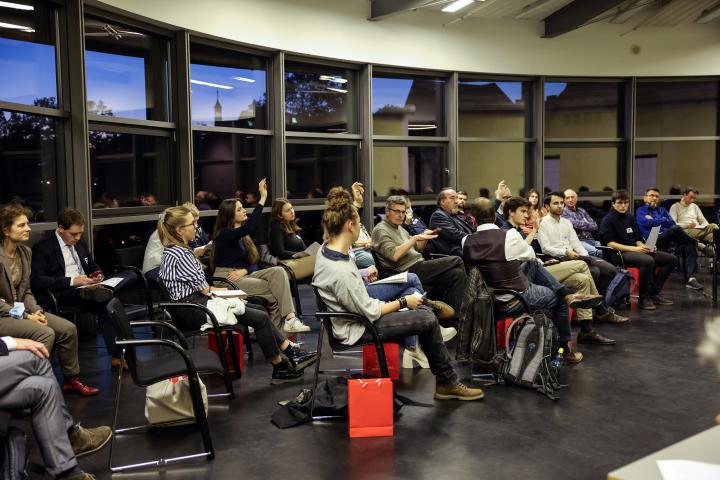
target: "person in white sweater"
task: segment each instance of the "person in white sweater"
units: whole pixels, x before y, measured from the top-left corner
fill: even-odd
[[[695,187],[687,187],[680,202],[673,204],[670,209],[669,213],[675,223],[681,226],[689,236],[702,242],[712,244],[714,237],[714,232],[718,229],[718,225],[713,223],[709,223],[696,203],[699,192]]]

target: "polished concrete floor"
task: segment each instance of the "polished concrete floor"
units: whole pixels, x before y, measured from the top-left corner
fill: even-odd
[[[720,407],[720,383],[716,369],[699,364],[695,349],[702,335],[703,321],[716,314],[716,309],[702,292],[687,290],[675,274],[666,290],[676,301],[675,307],[659,307],[656,312],[632,311],[630,324],[599,326],[601,333],[619,340],[615,347],[581,346],[586,359],[580,365],[563,369],[563,378],[569,385],[555,403],[531,391],[506,386],[489,386],[482,402],[433,402],[434,378],[428,369],[402,370],[400,392],[418,401],[434,403],[434,408],[405,407],[396,422],[394,438],[349,439],[346,422],[324,422],[280,431],[269,422],[278,401],[294,397],[301,385],[270,386],[270,367],[263,362],[259,349],[245,376],[234,383],[239,396],[233,401],[211,398],[209,418],[217,454],[213,462],[198,460],[164,469],[117,475],[125,478],[368,479],[474,478],[485,479],[604,479],[609,471],[712,426]],[[108,367],[109,359],[97,340],[85,337],[81,360],[85,380],[102,388],[102,394],[94,398],[68,397],[68,404],[73,416],[87,426],[110,424],[115,380]],[[116,443],[117,462],[139,462],[159,454],[181,454],[200,447],[199,435],[190,427],[178,427],[155,432],[126,435]],[[143,423],[144,392],[126,381],[122,399],[121,426]],[[109,478],[107,449],[80,461],[81,467],[101,478]],[[326,356],[324,366],[355,367],[360,360]],[[306,312],[312,311],[310,290],[303,290]],[[313,349],[317,336],[309,333],[301,339]],[[222,385],[210,380],[210,390],[220,390]],[[311,381],[312,373],[306,373],[305,385]]]

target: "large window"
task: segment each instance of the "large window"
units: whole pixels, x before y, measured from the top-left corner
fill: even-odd
[[[717,126],[718,81],[681,82],[638,82],[637,87],[637,96],[636,133],[637,137],[701,136],[713,136],[718,135]]]
[[[613,146],[588,148],[580,147],[558,147],[550,148],[546,146],[544,162],[544,186],[553,190],[564,190],[570,188],[577,191],[598,193],[600,195],[607,195],[599,192],[618,189],[618,173],[619,157],[621,149]]]
[[[286,147],[287,169],[287,198],[301,198],[323,200],[331,188],[335,186],[343,186],[347,188],[357,179],[357,150],[354,145],[330,144],[288,143]]]
[[[227,50],[222,50],[201,44],[192,43],[191,48],[191,63],[190,67],[192,108],[192,122],[197,125],[261,129],[268,129],[267,67],[265,58]]]
[[[717,142],[713,140],[707,141],[663,141],[653,142],[639,141],[635,143],[634,183],[636,196],[642,196],[648,187],[659,187],[662,194],[668,194],[673,185],[678,185],[682,188],[692,186],[698,188],[702,194],[712,194],[716,193]]]
[[[620,106],[624,88],[622,83],[580,82],[572,81],[568,82],[554,81],[545,83],[545,138],[618,138],[625,135],[622,126],[623,112]]]
[[[390,73],[374,73],[372,81],[372,97],[373,131],[374,135],[409,136],[430,136],[441,137],[446,135],[445,126],[445,103],[447,79],[440,77],[429,77]]]
[[[458,183],[459,188],[467,192],[470,198],[479,197],[481,189],[487,189],[490,193],[494,192],[499,181],[503,179],[516,195],[522,188],[527,186],[526,177],[526,163],[528,158],[532,158],[531,153],[532,144],[513,142],[461,142],[459,148],[459,160]]]
[[[285,69],[285,127],[287,131],[334,133],[358,133],[356,89],[356,75],[353,70],[321,65],[311,65],[294,62],[286,62]]]
[[[529,115],[530,111],[528,107],[532,100],[532,84],[528,82],[466,80],[460,79],[458,86],[458,103],[459,137],[487,137],[520,138],[532,137],[532,123]]]
[[[374,166],[373,177],[373,183],[376,196],[384,196],[396,194],[409,195],[434,195],[444,186],[448,184],[448,178],[446,168],[445,146],[384,146],[376,144],[373,151]]]

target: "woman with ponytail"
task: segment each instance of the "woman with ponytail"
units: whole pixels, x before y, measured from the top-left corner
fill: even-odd
[[[198,304],[206,306],[212,291],[221,289],[209,286],[201,265],[189,244],[195,238],[197,230],[197,223],[190,208],[179,206],[166,209],[158,222],[158,232],[160,240],[165,247],[161,261],[159,276],[169,293],[172,301]],[[236,319],[239,323],[253,327],[259,344],[265,356],[273,366],[271,383],[276,384],[301,380],[304,368],[314,362],[315,356],[291,344],[272,324],[264,309],[254,308],[249,303],[244,314]],[[206,321],[206,314],[197,309],[178,309],[176,320],[184,330],[198,330]]]
[[[260,199],[249,218],[240,200],[234,199],[226,199],[220,204],[213,234],[214,245],[211,264],[215,267],[214,275],[226,278],[249,295],[264,298],[270,305],[272,322],[277,328],[289,333],[309,332],[310,328],[302,323],[296,316],[288,278],[281,266],[258,270],[259,252],[251,236],[256,230],[262,220],[262,212],[268,193],[266,180],[262,179],[259,184]]]
[[[420,295],[407,295],[393,301],[385,302],[371,298],[368,294],[356,265],[347,252],[357,240],[360,232],[360,220],[349,192],[341,187],[334,187],[328,195],[322,221],[327,241],[318,253],[313,280],[313,284],[331,311],[349,311],[363,316],[372,322],[384,341],[399,342],[412,335],[418,335],[421,346],[427,357],[431,370],[436,377],[435,399],[440,400],[456,399],[461,400],[476,400],[484,397],[482,389],[472,389],[459,382],[458,377],[451,364],[450,356],[443,341],[440,326],[431,308],[424,304]],[[363,324],[348,319],[332,318],[333,335],[344,344],[351,345],[362,339],[371,339]]]

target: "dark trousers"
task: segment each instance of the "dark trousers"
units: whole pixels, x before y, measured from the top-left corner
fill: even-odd
[[[430,287],[434,287],[446,291],[446,298],[449,305],[459,313],[467,280],[464,264],[460,257],[452,256],[421,261],[412,266],[408,271],[417,275],[426,290]]]
[[[658,236],[657,245],[658,250],[667,250],[671,244],[675,243],[678,253],[683,253],[685,263],[687,276],[691,277],[695,276],[697,269],[697,247],[698,241],[688,235],[680,225],[674,225]]]
[[[614,265],[600,258],[589,256],[582,259],[587,263],[597,289],[599,293],[604,295],[606,293],[607,289],[616,273],[617,269]]]
[[[286,337],[273,325],[267,312],[262,306],[248,303],[244,314],[236,317],[239,324],[246,325],[254,329],[257,341],[265,357],[269,360],[280,354],[279,345],[285,341]],[[181,330],[192,331],[198,331],[207,321],[206,314],[198,309],[178,308],[175,313],[174,318]],[[179,303],[192,303],[206,306],[209,298],[199,293],[195,293],[180,300]]]
[[[666,252],[658,251],[654,253],[648,254],[637,252],[621,252],[626,266],[639,268],[639,297],[642,299],[650,296],[659,294],[663,287],[666,280],[670,274],[677,266],[677,258]],[[661,268],[656,273],[656,267]]]
[[[374,326],[384,341],[402,343],[406,337],[417,335],[422,349],[427,356],[431,371],[435,375],[437,383],[444,386],[454,385],[458,381],[458,377],[452,366],[449,353],[443,341],[439,324],[436,317],[427,306],[419,306],[416,310],[400,311],[389,313],[374,322]],[[371,334],[366,331],[361,340],[372,340]]]

